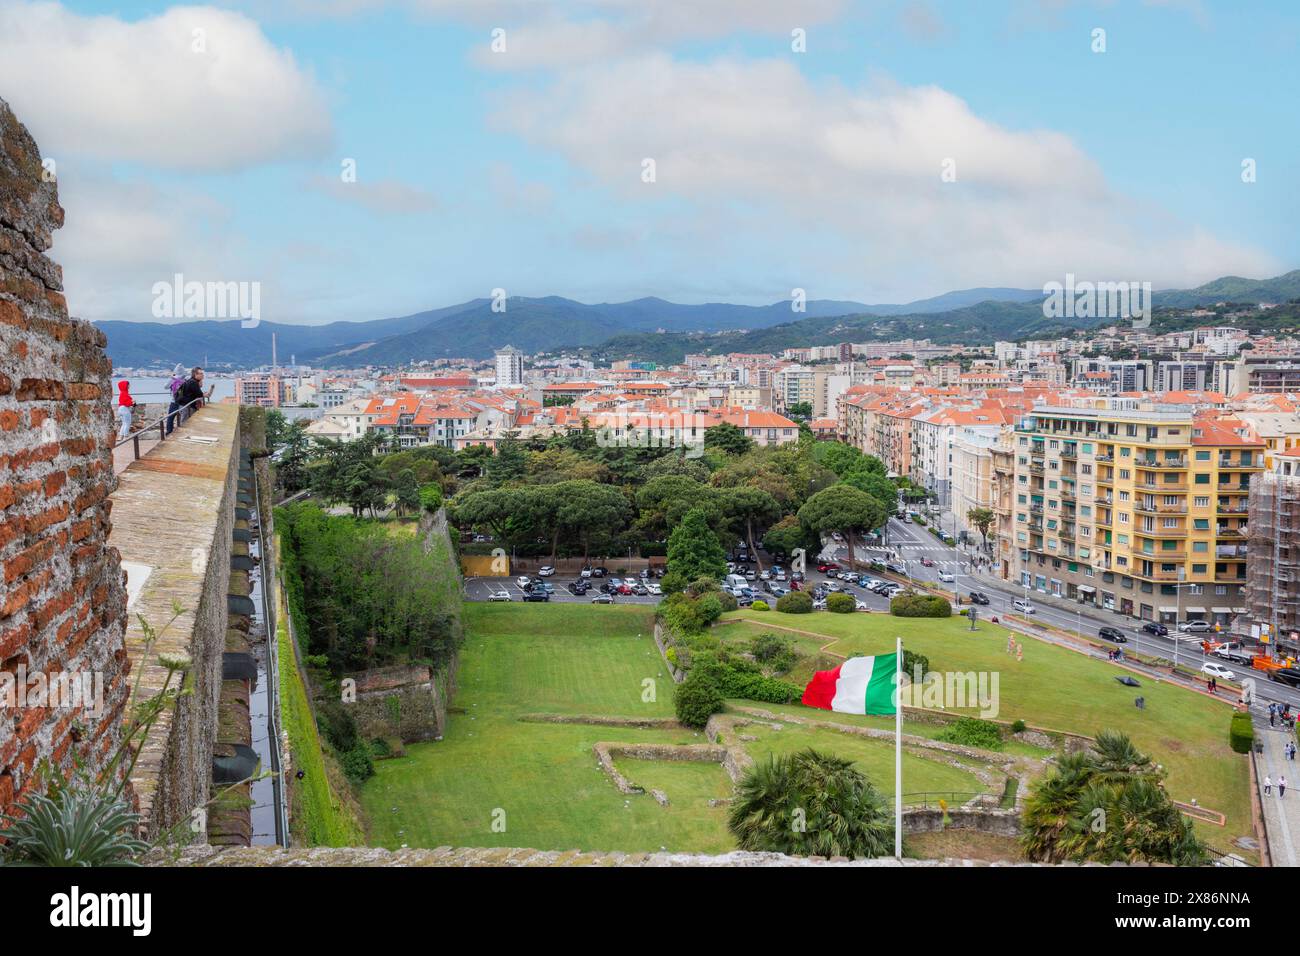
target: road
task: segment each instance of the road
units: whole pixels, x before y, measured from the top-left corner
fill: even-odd
[[[985,593],[993,603],[981,610],[985,615],[1010,613],[1012,600],[1026,597],[1025,589],[995,576],[991,571],[971,572],[970,556],[966,552],[944,545],[924,527],[891,518],[888,531],[889,548],[897,551],[912,577],[919,581],[937,581],[939,570],[951,571],[956,582],[939,584],[957,595],[966,596],[973,590]],[[1027,594],[1036,609],[1034,619],[1087,639],[1096,639],[1098,627],[1107,626],[1117,627],[1129,637],[1127,649],[1174,660],[1177,646],[1177,662],[1198,667],[1204,662],[1219,660],[1206,654],[1200,645],[1201,636],[1182,635],[1177,644],[1169,637],[1158,637],[1140,631],[1141,622],[1122,614],[1080,606],[1074,611],[1047,604],[1037,592]],[[1226,664],[1235,674],[1256,676],[1256,697],[1266,703],[1272,701],[1290,704],[1293,710],[1300,709],[1300,690],[1276,683],[1237,664]],[[828,541],[828,550],[839,560],[847,559],[847,545]],[[879,558],[880,550],[858,547],[859,561]],[[920,563],[923,558],[932,559],[935,567],[925,568]]]

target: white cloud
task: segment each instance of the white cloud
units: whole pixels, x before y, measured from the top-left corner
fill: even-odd
[[[437,200],[432,194],[418,187],[391,178],[371,181],[362,179],[345,183],[339,176],[312,176],[306,183],[311,188],[341,201],[356,204],[371,212],[383,215],[401,215],[423,213],[437,208]]]
[[[317,155],[327,148],[333,135],[324,96],[310,73],[300,67],[291,52],[272,45],[256,23],[240,13],[208,7],[174,7],[157,16],[130,22],[111,16],[80,16],[57,4],[0,0],[0,87],[49,157],[78,153],[111,161],[130,160],[157,167],[188,170],[229,170],[284,158]]]
[[[963,285],[1020,284],[1035,288],[1070,271],[1082,276],[1147,279],[1161,286],[1190,284],[1228,273],[1258,274],[1277,265],[1259,251],[1233,245],[1110,189],[1098,165],[1069,138],[1053,130],[1011,130],[977,116],[963,100],[937,87],[906,87],[882,81],[862,89],[812,83],[787,61],[722,59],[698,64],[652,54],[564,72],[549,86],[503,92],[492,117],[498,126],[561,155],[621,198],[648,203],[687,200],[700,222],[738,221],[737,207],[763,217],[770,235],[785,236],[776,260],[753,266],[777,269],[780,257],[802,257],[806,245],[820,243],[844,263],[858,262],[861,276],[889,276],[902,293]],[[657,183],[641,182],[641,162],[646,156],[657,160]],[[955,162],[957,182],[942,182],[941,170],[946,159]]]

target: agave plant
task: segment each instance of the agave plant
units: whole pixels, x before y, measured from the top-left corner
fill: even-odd
[[[98,790],[74,787],[56,790],[53,796],[33,794],[21,803],[22,815],[0,815],[7,826],[2,832],[7,842],[0,853],[0,864],[55,867],[74,866],[135,866],[135,860],[149,845],[135,837],[141,818],[126,801]]]

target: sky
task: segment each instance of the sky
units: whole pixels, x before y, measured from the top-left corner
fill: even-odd
[[[766,304],[792,296],[892,304],[979,285],[1036,288],[1066,278],[1151,282],[1155,289],[1192,286],[1226,274],[1262,278],[1300,267],[1300,126],[1294,120],[1300,76],[1300,6],[1289,0],[566,0],[252,0],[205,5],[129,2],[0,0],[0,93],[31,131],[57,181],[67,220],[51,253],[63,267],[71,313],[85,318],[154,321],[155,282],[258,282],[262,319],[308,323],[386,318],[492,295],[561,295],[592,303],[657,296],[674,301]]]

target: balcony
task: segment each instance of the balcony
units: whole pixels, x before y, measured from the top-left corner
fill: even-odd
[[[1112,495],[1108,495],[1103,497],[1097,497],[1094,502],[1099,505],[1104,505],[1108,506],[1113,505],[1114,499]]]
[[[1040,475],[1044,474],[1044,466],[1042,462],[1034,463],[1031,462],[1028,467],[1029,473]]]
[[[1094,456],[1096,462],[1101,463],[1114,463],[1114,454],[1098,454]]]
[[[1113,517],[1109,516],[1103,517],[1099,516],[1095,519],[1094,523],[1097,528],[1111,529],[1113,526]]]
[[[1246,558],[1248,554],[1248,546],[1244,545],[1239,546],[1217,547],[1215,553],[1215,557],[1219,560],[1241,560]]]
[[[1153,515],[1183,515],[1187,513],[1187,508],[1185,504],[1174,505],[1156,504],[1150,504],[1142,502],[1134,503],[1134,510],[1139,513]]]
[[[1247,583],[1247,579],[1244,575],[1240,576],[1233,573],[1222,573],[1216,572],[1214,578],[1215,584],[1231,584],[1244,585]]]
[[[1095,479],[1095,484],[1098,488],[1105,487],[1113,487],[1114,481],[1113,476],[1107,476],[1105,477],[1099,477]]]
[[[1069,501],[1071,502],[1076,500],[1076,494],[1073,488],[1069,488],[1063,487],[1060,491],[1060,497],[1062,501]]]
[[[1224,526],[1219,526],[1216,530],[1216,536],[1221,538],[1230,537],[1244,537],[1246,532],[1245,528],[1232,528]]]
[[[1145,529],[1135,532],[1136,535],[1155,540],[1168,539],[1179,539],[1186,538],[1189,533],[1188,529],[1184,528],[1167,528]]]
[[[1031,514],[1043,514],[1043,505],[1040,503],[1036,503],[1029,506],[1029,510]]]
[[[1187,484],[1183,482],[1170,483],[1138,482],[1135,486],[1136,489],[1146,492],[1153,492],[1165,494],[1186,494],[1188,490]]]
[[[1248,507],[1244,503],[1239,505],[1233,506],[1220,502],[1216,507],[1217,514],[1240,515],[1248,514]]]
[[[1074,446],[1063,446],[1060,453],[1060,457],[1063,459],[1077,459],[1078,455],[1077,448]]]
[[[1057,537],[1062,540],[1069,541],[1073,541],[1076,536],[1076,531],[1074,525],[1063,525],[1057,532]]]
[[[1187,459],[1184,457],[1166,458],[1162,459],[1148,458],[1140,458],[1135,460],[1135,466],[1141,469],[1149,470],[1178,469],[1183,469],[1187,467]]]
[[[1141,550],[1134,550],[1131,555],[1134,559],[1157,563],[1183,562],[1188,558],[1188,552],[1181,550],[1155,550],[1151,551]]]
[[[1218,468],[1221,470],[1227,469],[1232,470],[1256,470],[1262,467],[1261,463],[1252,462],[1248,463],[1228,458],[1220,458],[1218,462]]]
[[[1043,531],[1043,523],[1041,518],[1037,519],[1031,519],[1028,523],[1029,530],[1040,533]]]
[[[1138,571],[1133,572],[1134,576],[1154,581],[1178,581],[1178,570],[1163,571],[1153,568],[1150,572],[1146,573]]]

